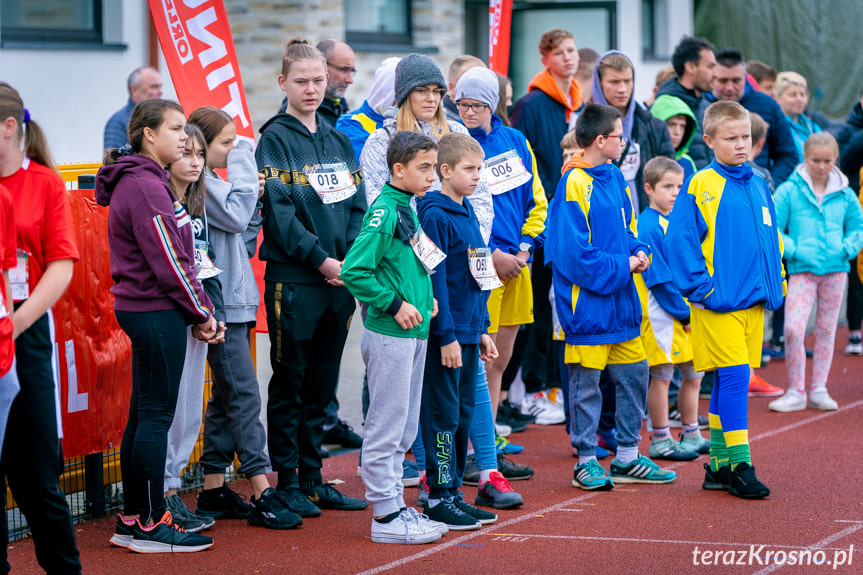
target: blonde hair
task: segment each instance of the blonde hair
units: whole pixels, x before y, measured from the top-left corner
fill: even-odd
[[[676,76],[675,71],[673,66],[668,66],[659,70],[656,75],[655,82],[655,87],[660,87],[669,79]]]
[[[467,155],[474,154],[484,159],[484,152],[477,140],[465,134],[457,133],[449,133],[442,137],[438,142],[438,151],[437,156],[436,171],[439,178],[443,179],[441,172],[441,166],[445,164],[453,168]]]
[[[665,156],[656,156],[646,163],[643,170],[644,183],[653,189],[668,172],[674,172],[682,175],[685,172],[678,162]]]
[[[312,59],[319,59],[323,64],[326,73],[327,62],[325,58],[317,48],[309,44],[307,40],[303,39],[301,35],[297,35],[286,43],[283,50],[281,72],[282,76],[287,77],[292,63],[299,60]]]
[[[706,109],[703,120],[704,133],[711,138],[714,137],[716,131],[721,124],[732,121],[743,120],[751,121],[749,113],[743,106],[736,102],[732,101],[717,101],[712,104]]]
[[[560,29],[552,29],[542,34],[539,44],[539,50],[542,56],[544,56],[555,49],[566,39],[571,38],[574,40],[574,36],[568,31]]]
[[[783,71],[777,75],[774,86],[774,90],[777,96],[780,96],[789,87],[793,85],[801,86],[808,91],[808,84],[806,78],[797,72],[789,71]]]
[[[396,131],[409,131],[419,133],[423,133],[419,122],[414,114],[409,101],[405,101],[399,108],[396,118]],[[439,103],[435,114],[429,122],[434,136],[437,139],[451,132],[450,131],[443,106]]]
[[[623,54],[614,53],[607,56],[597,63],[596,68],[599,78],[602,79],[604,71],[609,68],[620,72],[627,70],[627,69],[632,70],[633,66],[630,60]]]
[[[804,143],[804,156],[809,154],[812,149],[816,147],[830,147],[834,154],[838,159],[839,153],[839,149],[838,144],[834,136],[828,132],[812,133]]]
[[[581,149],[581,146],[577,142],[575,132],[575,130],[571,130],[565,134],[560,142],[560,146],[563,150],[572,149]]]
[[[751,131],[751,140],[753,146],[757,145],[761,140],[765,138],[768,128],[768,123],[758,114],[750,111]]]

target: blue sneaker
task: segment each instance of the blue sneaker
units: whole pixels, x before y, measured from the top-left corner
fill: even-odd
[[[517,454],[523,452],[524,448],[523,446],[511,443],[505,438],[497,435],[495,441],[497,452],[508,455]]]
[[[402,484],[406,487],[416,487],[419,483],[419,475],[417,463],[408,459],[403,459],[403,471]]]
[[[598,431],[596,435],[598,446],[603,448],[612,453],[616,454],[618,446],[616,435],[616,429],[613,429],[605,431]]]
[[[611,478],[618,483],[641,483],[660,484],[669,483],[675,480],[677,476],[676,472],[669,470],[664,470],[648,458],[640,454],[637,459],[625,466],[620,463],[617,458],[613,460],[610,467],[611,471]]]
[[[574,470],[574,477],[572,483],[573,487],[577,487],[585,490],[604,491],[614,489],[614,484],[608,472],[594,459],[593,459],[582,465],[578,465]]]

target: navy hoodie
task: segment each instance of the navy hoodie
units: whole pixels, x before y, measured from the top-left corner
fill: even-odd
[[[110,207],[108,222],[108,236],[110,251],[110,271],[115,283],[111,290],[116,310],[136,312],[161,311],[177,307],[190,323],[201,324],[208,320],[213,310],[213,305],[195,276],[193,255],[189,250],[193,243],[193,235],[190,217],[173,195],[165,169],[154,160],[141,154],[118,158],[117,163],[101,167],[96,177],[95,196],[98,204]]]
[[[422,228],[428,236],[447,256],[431,276],[434,296],[438,302],[438,315],[430,321],[430,334],[441,347],[457,341],[461,344],[478,344],[482,334],[487,332],[489,321],[487,307],[487,292],[482,292],[470,272],[468,248],[487,248],[480,231],[478,221],[469,200],[465,197],[463,206],[440,192],[428,192],[418,203],[418,215]]]

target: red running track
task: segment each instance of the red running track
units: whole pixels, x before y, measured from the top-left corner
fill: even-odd
[[[373,544],[369,537],[370,511],[354,512],[325,511],[321,518],[307,520],[299,530],[278,532],[252,527],[239,520],[221,520],[209,533],[217,540],[213,548],[202,553],[169,555],[140,555],[109,546],[114,518],[76,525],[84,573],[363,573],[465,573],[476,574],[577,573],[653,574],[672,573],[862,573],[863,565],[863,492],[859,464],[863,446],[863,391],[861,385],[863,358],[842,356],[847,333],[841,329],[828,389],[841,407],[835,412],[772,413],[767,410],[768,398],[750,399],[750,440],[758,476],[772,489],[769,500],[744,502],[725,493],[700,490],[706,455],[693,462],[670,464],[680,475],[671,485],[621,485],[611,492],[591,493],[571,487],[573,462],[562,426],[532,428],[510,438],[526,447],[517,461],[535,466],[536,477],[512,484],[527,502],[520,510],[500,511],[497,523],[466,534],[451,533],[433,545],[411,546]],[[356,473],[357,453],[325,459],[324,478],[344,480],[343,492],[360,498],[365,491]],[[8,557],[16,573],[39,573],[31,540],[12,543]],[[787,385],[784,361],[775,361],[759,373],[775,385]],[[827,561],[831,564],[787,565],[791,557]],[[250,488],[246,481],[233,487],[248,496]],[[641,451],[646,454],[650,435],[644,430]],[[472,500],[476,488],[466,487],[466,499]],[[417,491],[408,488],[406,498],[410,503]],[[702,399],[701,411],[706,414],[707,402]],[[194,497],[185,500],[194,509]]]

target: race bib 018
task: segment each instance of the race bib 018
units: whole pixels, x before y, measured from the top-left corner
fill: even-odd
[[[309,182],[324,204],[331,204],[345,200],[353,196],[357,190],[352,177],[345,163],[335,163],[333,164],[316,164],[312,167],[306,166],[304,170]]]

